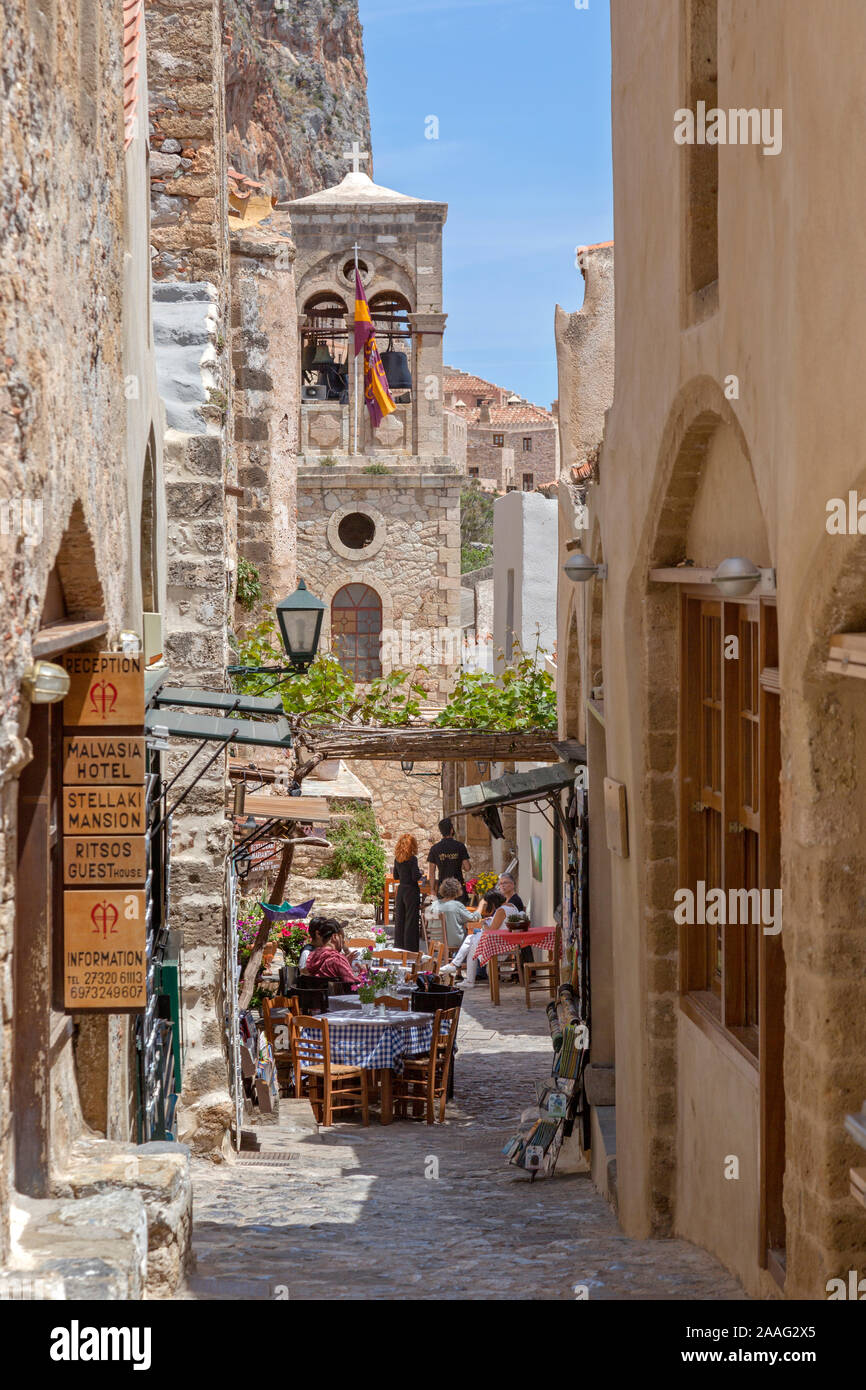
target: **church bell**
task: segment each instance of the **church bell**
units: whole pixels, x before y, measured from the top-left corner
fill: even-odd
[[[380,357],[389,387],[393,390],[407,390],[412,388],[412,379],[406,352],[391,350],[390,346]]]

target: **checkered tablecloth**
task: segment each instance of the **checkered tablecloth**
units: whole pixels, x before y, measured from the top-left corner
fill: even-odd
[[[495,956],[504,954],[524,946],[537,947],[543,950],[553,950],[555,946],[555,929],[537,928],[521,931],[506,931],[500,930],[486,931],[481,934],[481,940],[476,951],[476,959],[479,964],[486,964]]]
[[[331,1059],[333,1063],[360,1067],[364,1069],[389,1069],[402,1073],[404,1059],[407,1055],[430,1053],[434,1015],[430,1014],[422,1020],[417,1016],[411,1021],[378,1022],[354,1017],[350,1020],[328,1019],[331,1049]],[[304,1029],[302,1035],[306,1037],[321,1036],[312,1029]]]

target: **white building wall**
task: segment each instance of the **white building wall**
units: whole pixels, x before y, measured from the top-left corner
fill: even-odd
[[[556,641],[556,595],[558,556],[558,517],[557,502],[538,493],[513,492],[497,499],[494,505],[494,647],[508,653],[512,637],[527,651],[534,651],[537,639],[543,651],[552,652]]]

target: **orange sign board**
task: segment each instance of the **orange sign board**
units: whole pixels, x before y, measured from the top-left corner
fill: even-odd
[[[146,949],[145,892],[140,889],[110,889],[98,891],[64,891],[64,934],[63,957],[64,1007],[71,1011],[137,1012],[145,1009],[147,1000],[146,987],[147,962]]]
[[[145,737],[75,736],[64,738],[64,763],[63,778],[64,784],[81,785],[143,785],[145,781]]]
[[[144,786],[121,786],[65,787],[63,791],[63,830],[65,835],[122,834],[144,834],[146,827]]]
[[[118,885],[143,886],[146,878],[146,841],[144,835],[131,836],[64,836],[63,844],[64,886]]]
[[[62,659],[70,678],[70,691],[64,700],[63,717],[65,726],[92,727],[142,726],[144,720],[144,668],[142,657],[110,653],[72,653]]]

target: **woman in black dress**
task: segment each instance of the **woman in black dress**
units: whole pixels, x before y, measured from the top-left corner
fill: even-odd
[[[420,930],[420,905],[421,901],[420,884],[425,878],[417,859],[417,842],[413,835],[403,834],[396,844],[393,874],[398,883],[395,904],[395,948],[413,951],[419,950]]]

